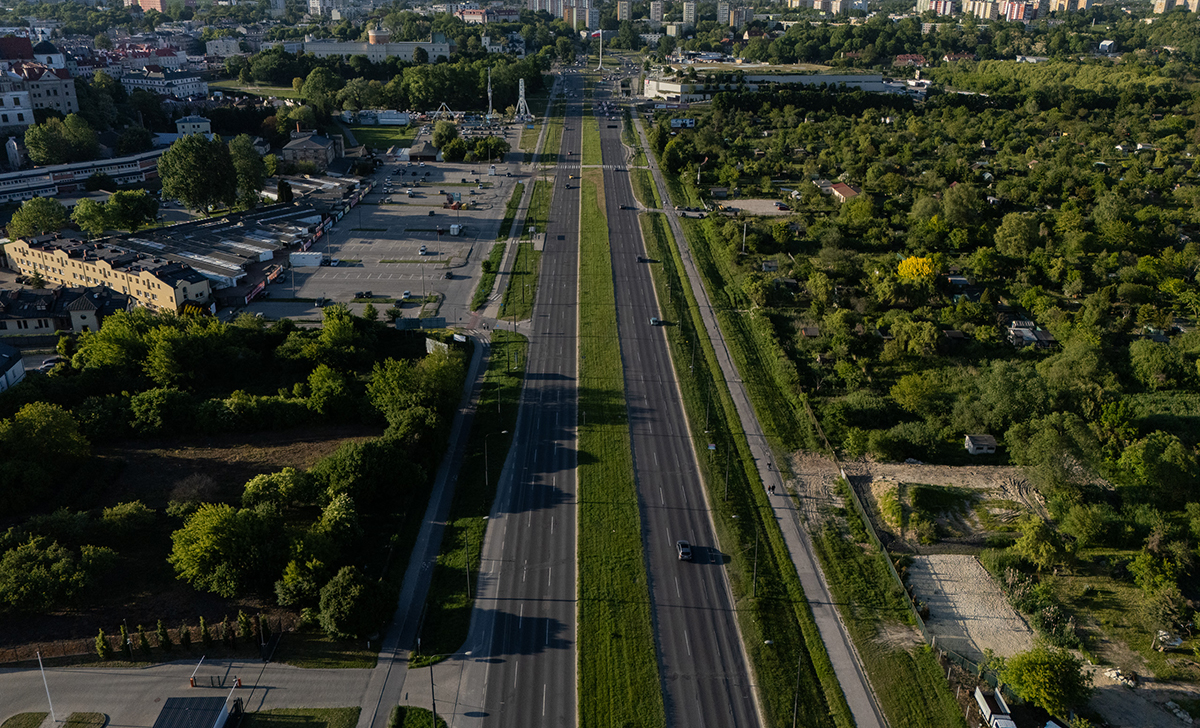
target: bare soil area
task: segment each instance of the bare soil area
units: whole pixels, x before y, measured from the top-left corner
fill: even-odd
[[[754,215],[767,216],[785,216],[793,213],[789,210],[780,210],[774,204],[779,200],[773,199],[754,199],[737,198],[719,201],[729,209],[746,212]]]
[[[914,597],[928,605],[930,615],[925,621],[927,629],[936,637],[940,648],[954,652],[975,662],[984,660],[984,649],[991,649],[997,656],[1008,657],[1032,648],[1034,640],[1033,631],[1009,605],[1002,591],[974,556],[955,554],[916,556],[907,573]]]

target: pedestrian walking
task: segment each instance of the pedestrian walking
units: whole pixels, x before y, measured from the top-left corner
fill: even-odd
[[[769,492],[771,496],[775,495],[776,485],[773,483],[769,485]]]

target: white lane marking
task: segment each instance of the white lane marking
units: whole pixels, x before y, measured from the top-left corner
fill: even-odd
[[[525,560],[523,567],[522,582],[524,583],[526,579],[527,573],[527,560]]]
[[[549,588],[551,584],[552,578],[552,567],[549,567],[548,572],[547,587]]]
[[[555,518],[556,517],[552,516],[551,529],[551,535],[553,535],[555,530]]]
[[[523,602],[520,606],[519,615],[519,619],[518,630],[522,629],[523,623]]]
[[[660,485],[659,491],[660,489],[660,503],[665,506],[665,498],[662,487]]]
[[[656,467],[660,466],[659,465],[658,457],[657,456],[657,452],[654,452],[653,455]]]
[[[547,688],[547,684],[544,684],[542,704],[542,714],[544,718],[546,711],[546,702]]]
[[[681,598],[681,592],[678,577],[674,577],[677,594],[677,597]]]
[[[692,652],[690,646],[690,642],[686,629],[684,632],[685,642],[687,650],[688,655],[691,656]]]
[[[517,683],[517,675],[518,677],[520,663],[518,661],[514,666],[514,679],[513,686],[515,690]]]

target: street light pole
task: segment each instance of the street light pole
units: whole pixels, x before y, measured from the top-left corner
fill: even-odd
[[[489,475],[488,458],[487,441],[490,436],[497,434],[507,434],[508,430],[503,430],[497,433],[490,433],[485,435],[484,442],[485,468],[485,489],[489,488]]]

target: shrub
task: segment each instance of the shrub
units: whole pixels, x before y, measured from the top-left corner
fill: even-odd
[[[191,643],[191,635],[190,628],[185,621],[180,626],[178,632],[179,645],[184,649],[190,651]]]
[[[158,620],[156,630],[157,641],[161,649],[162,649],[166,652],[172,652],[172,643],[168,632],[162,620]]]
[[[205,648],[211,647],[213,643],[213,637],[203,616],[201,616],[199,620],[200,635],[202,644]]]
[[[151,646],[147,636],[142,625],[137,626],[139,648],[143,654],[149,656],[151,653]]]
[[[126,538],[138,531],[146,529],[153,525],[155,518],[155,511],[149,508],[139,501],[132,501],[104,509],[100,521],[109,536],[116,538]]]
[[[110,660],[113,652],[111,645],[102,628],[99,631],[95,641],[96,651],[101,660]]]
[[[383,621],[383,601],[378,586],[367,582],[355,567],[349,566],[341,569],[321,591],[319,622],[322,629],[331,637],[337,639],[348,639],[373,633]]]
[[[130,408],[133,418],[131,425],[138,434],[153,436],[192,431],[196,418],[197,410],[194,398],[191,394],[174,388],[155,388],[134,395],[130,400]]]

